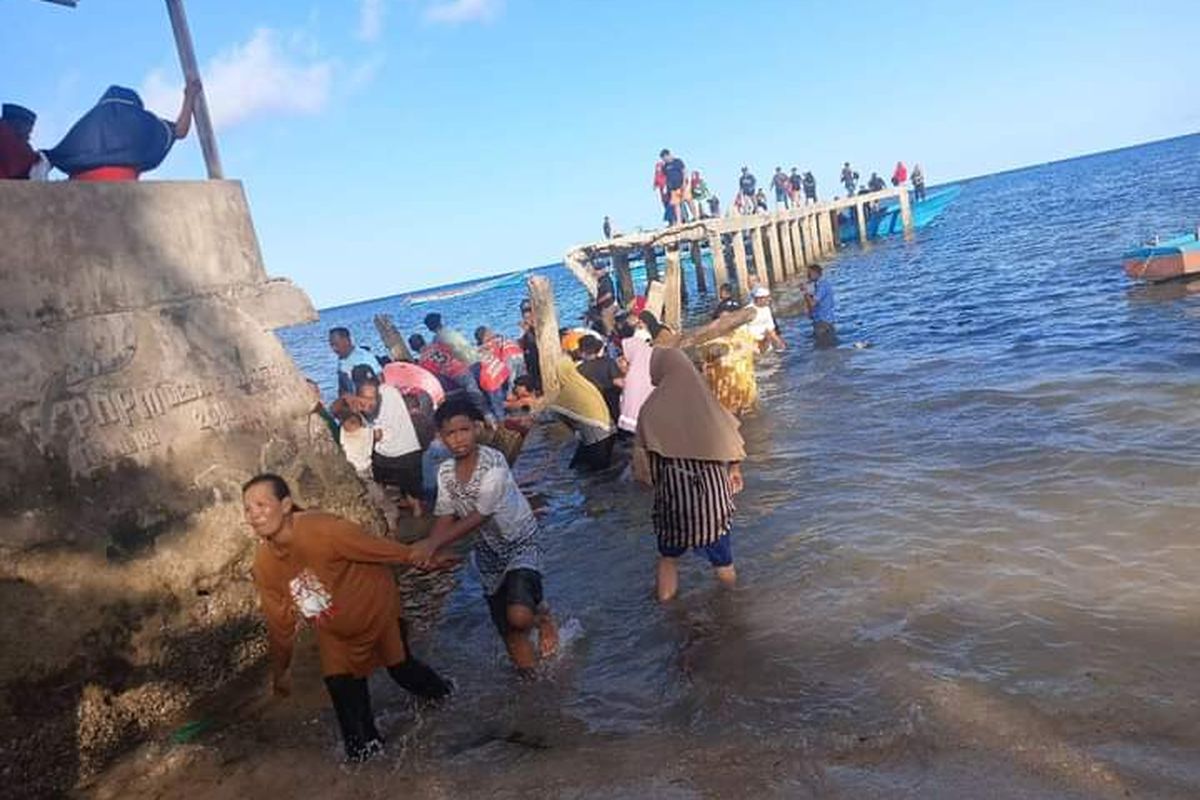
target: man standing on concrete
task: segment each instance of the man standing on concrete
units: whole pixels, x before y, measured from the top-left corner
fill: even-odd
[[[781,206],[786,209],[790,207],[790,183],[787,174],[783,172],[782,168],[777,166],[772,178],[772,186],[774,190],[775,202],[777,208]]]
[[[852,169],[849,162],[845,162],[841,172],[840,180],[845,188],[848,197],[855,196],[857,189],[857,181],[859,177],[858,173]]]
[[[367,349],[354,344],[349,329],[338,326],[330,329],[328,337],[331,349],[338,357],[338,395],[354,394],[353,369],[359,365],[365,365],[370,367],[373,375],[380,367],[380,361]]]
[[[808,267],[808,277],[810,284],[805,293],[805,308],[812,322],[815,346],[821,348],[835,347],[837,343],[835,320],[836,304],[832,288],[828,280],[823,277],[823,268],[818,264],[813,264]]]
[[[13,104],[4,104],[0,118],[0,179],[28,179],[33,169],[42,159],[29,143],[37,114],[26,108]]]

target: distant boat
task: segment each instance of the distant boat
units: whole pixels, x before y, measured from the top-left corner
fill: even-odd
[[[1158,282],[1200,273],[1200,227],[1195,232],[1176,236],[1163,240],[1158,240],[1125,253],[1122,257],[1125,272],[1131,279]]]
[[[517,272],[466,284],[432,291],[409,295],[404,298],[405,302],[411,304],[420,304],[445,300],[477,294],[518,282],[526,277],[524,272]]]
[[[929,193],[925,199],[911,204],[914,229],[920,229],[932,222],[961,191],[960,186],[952,186]],[[867,222],[867,239],[876,239],[892,235],[904,231],[898,201],[885,201],[875,213],[871,215]],[[839,239],[843,243],[850,243],[859,239],[856,216],[852,208],[841,215]]]

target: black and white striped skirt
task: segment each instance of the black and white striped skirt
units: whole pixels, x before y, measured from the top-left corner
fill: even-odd
[[[661,544],[671,547],[705,547],[730,531],[735,508],[726,462],[669,458],[650,451],[650,465],[655,491],[652,519],[655,532]]]

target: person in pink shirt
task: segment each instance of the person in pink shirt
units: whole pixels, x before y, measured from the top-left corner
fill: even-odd
[[[618,419],[618,428],[622,431],[632,434],[636,432],[638,415],[643,404],[653,389],[650,377],[650,364],[652,349],[648,331],[636,316],[630,316],[636,325],[626,324],[623,331],[625,335],[621,343],[621,348],[628,366],[620,401],[620,415]]]

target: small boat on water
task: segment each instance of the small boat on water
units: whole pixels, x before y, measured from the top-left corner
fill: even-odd
[[[948,204],[954,200],[962,189],[958,186],[951,186],[928,193],[925,199],[911,204],[914,229],[921,229],[929,224],[944,211]],[[886,201],[867,219],[867,239],[873,239],[886,237],[904,231],[898,201]],[[840,232],[839,237],[841,243],[851,243],[859,240],[855,211],[851,209],[841,215],[839,228]]]
[[[1122,256],[1124,271],[1131,279],[1158,282],[1193,275],[1200,275],[1200,228],[1193,232],[1176,236],[1163,240],[1158,239],[1143,246],[1127,252]]]
[[[516,272],[497,277],[427,292],[409,295],[404,298],[404,302],[411,304],[420,304],[445,300],[477,294],[523,280],[526,274],[522,272]]]

